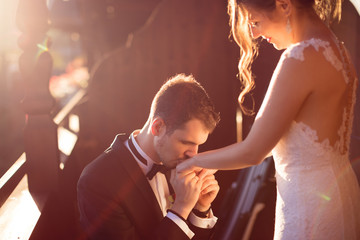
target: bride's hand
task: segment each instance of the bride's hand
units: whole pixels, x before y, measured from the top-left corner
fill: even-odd
[[[217,170],[215,169],[206,169],[199,167],[195,165],[195,156],[184,161],[177,165],[176,170],[179,173],[187,174],[191,172],[195,172],[200,178],[201,179],[206,176],[209,175],[211,175],[217,172]]]
[[[194,165],[194,157],[187,159],[177,165],[176,170],[179,173],[187,174],[191,172],[195,172],[198,176],[198,173],[201,172],[202,168],[198,167]]]

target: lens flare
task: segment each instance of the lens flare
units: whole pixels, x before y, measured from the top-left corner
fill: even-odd
[[[323,199],[327,201],[330,201],[331,199],[331,197],[321,193],[318,193],[319,196]]]

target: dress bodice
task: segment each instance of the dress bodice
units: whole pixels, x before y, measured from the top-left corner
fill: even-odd
[[[347,51],[342,43],[336,42],[341,58],[340,60],[334,52],[329,42],[319,39],[313,38],[290,46],[282,55],[280,61],[283,61],[288,58],[292,58],[301,61],[306,61],[304,55],[304,48],[312,47],[317,51],[322,53],[325,59],[338,71],[342,73],[343,79],[347,85],[347,102],[343,110],[342,122],[338,130],[338,139],[335,144],[331,146],[328,139],[319,142],[318,136],[316,131],[304,123],[293,121],[288,132],[279,142],[273,151],[274,155],[282,156],[287,154],[288,151],[292,154],[299,150],[303,154],[323,155],[341,157],[348,157],[348,152],[353,120],[353,114],[356,94],[357,80],[356,76],[351,76],[350,71],[350,58]],[[298,165],[308,166],[308,163],[305,162],[301,163],[292,163]]]
[[[293,121],[288,131],[277,144],[273,151],[276,166],[279,174],[286,172],[296,171],[298,169],[310,169],[317,167],[326,166],[330,164],[342,164],[347,159],[353,120],[353,110],[355,102],[357,80],[355,76],[351,77],[349,68],[350,62],[347,51],[343,45],[343,43],[337,42],[337,46],[340,53],[341,59],[337,57],[329,42],[319,39],[314,38],[292,45],[284,52],[280,61],[283,61],[288,58],[292,58],[301,61],[306,61],[304,54],[304,48],[312,47],[317,51],[322,53],[324,57],[336,70],[341,72],[344,80],[347,85],[347,102],[343,110],[342,122],[338,130],[338,139],[332,147],[328,139],[319,142],[317,132],[305,123]]]
[[[328,166],[337,162],[341,162],[343,158],[346,158],[347,154],[341,154],[337,147],[331,146],[328,139],[319,142],[317,132],[307,125],[301,122],[293,121],[288,131],[277,144],[273,151],[273,155],[276,163],[277,173],[282,175],[289,174],[294,171],[305,170],[310,170],[313,168],[320,168],[323,166]],[[336,145],[338,145],[337,141]]]
[[[330,62],[336,70],[342,72],[343,78],[347,85],[347,102],[343,110],[342,122],[338,131],[338,139],[335,144],[331,145],[328,139],[320,141],[316,131],[305,123],[293,121],[288,130],[283,136],[272,151],[275,163],[276,172],[277,188],[276,218],[274,239],[360,239],[359,229],[360,223],[360,194],[359,187],[348,157],[348,153],[353,117],[353,111],[355,100],[355,92],[357,81],[356,77],[351,77],[348,70],[349,59],[344,46],[338,46],[343,59],[338,59],[328,42],[317,39],[311,39],[291,46],[284,52],[280,61],[286,58],[292,58],[302,61],[306,61],[303,52],[305,48],[312,47],[323,54],[326,60]]]

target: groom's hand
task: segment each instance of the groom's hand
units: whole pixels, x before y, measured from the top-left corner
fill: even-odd
[[[214,174],[208,174],[211,172],[207,172],[206,174],[202,176],[201,173],[197,176],[200,176],[200,181],[202,184],[201,191],[199,195],[199,198],[195,206],[195,209],[199,210],[200,212],[204,212],[208,210],[211,206],[211,204],[214,200],[216,197],[218,193],[220,188],[216,179],[215,178]]]
[[[202,182],[195,172],[179,173],[174,170],[171,173],[171,177],[170,181],[173,187],[174,191],[176,195],[175,201],[171,209],[181,216],[186,220],[192,209],[193,209],[199,198],[200,193],[202,185]]]

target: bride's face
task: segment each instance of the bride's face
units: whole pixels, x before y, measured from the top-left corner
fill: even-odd
[[[288,19],[278,8],[278,7],[270,12],[261,11],[251,7],[247,7],[248,15],[248,21],[251,33],[254,39],[261,37],[266,40],[274,46],[277,50],[283,49],[289,46],[291,42],[291,33],[286,31],[286,27]]]

